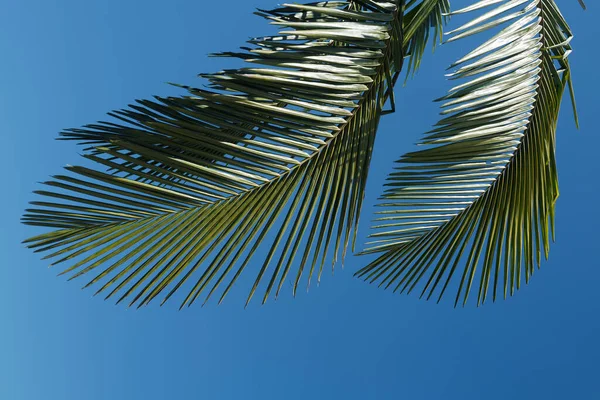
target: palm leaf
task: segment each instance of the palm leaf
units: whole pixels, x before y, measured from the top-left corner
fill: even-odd
[[[449,286],[456,287],[455,305],[462,300],[464,306],[473,286],[478,287],[477,304],[484,303],[490,291],[494,301],[499,292],[505,297],[520,287],[523,274],[527,283],[543,257],[547,257],[554,234],[554,205],[559,193],[555,157],[555,132],[562,95],[567,87],[572,91],[570,69],[567,57],[570,52],[571,32],[553,0],[483,0],[452,14],[480,12],[477,17],[452,32],[450,41],[495,29],[500,31],[451,66],[454,70],[449,76],[463,81],[441,99],[443,117],[421,142],[425,149],[403,155],[389,178],[370,246],[365,252],[381,252],[378,258],[357,273],[361,278],[396,291],[409,293],[416,290],[428,299],[437,294],[438,302]]]
[[[258,265],[247,303],[264,282],[263,303],[273,291],[277,295],[288,277],[293,280],[294,293],[302,277],[320,276],[327,259],[343,257],[358,222],[375,132],[384,107],[403,62],[402,11],[397,2],[364,0],[356,1],[330,1],[305,4],[285,4],[275,10],[260,10],[256,13],[281,29],[278,35],[252,39],[242,51],[217,54],[246,60],[251,66],[202,75],[209,83],[207,88],[187,88],[187,96],[139,100],[128,108],[109,114],[116,119],[62,132],[61,139],[75,140],[87,146],[83,156],[100,167],[66,166],[68,173],[54,176],[37,194],[42,196],[22,218],[25,223],[54,229],[25,241],[29,246],[55,260],[52,265],[72,261],[62,274],[91,277],[85,286],[97,285],[97,292],[142,306],[161,295],[165,301],[181,288],[187,287],[181,306],[192,304],[203,294],[206,300],[218,294],[221,302],[261,247],[268,250],[265,259]]]
[[[407,77],[413,74],[420,68],[421,61],[431,36],[431,40],[434,50],[437,42],[442,40],[443,28],[447,21],[447,17],[450,12],[450,4],[449,0],[411,0],[406,3],[403,21],[404,46],[406,54],[409,56],[406,70],[407,72]]]

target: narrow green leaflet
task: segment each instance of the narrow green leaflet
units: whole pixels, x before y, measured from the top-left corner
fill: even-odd
[[[288,281],[295,292],[302,278],[320,277],[326,262],[342,258],[355,234],[377,125],[403,63],[402,9],[398,1],[364,0],[356,1],[328,1],[305,4],[284,4],[276,9],[256,12],[281,30],[277,35],[251,39],[240,51],[217,54],[246,60],[246,67],[201,75],[209,81],[206,88],[185,87],[186,96],[139,100],[127,109],[111,113],[112,120],[62,132],[61,139],[78,141],[86,146],[83,156],[99,168],[66,166],[67,173],[52,176],[23,218],[24,223],[53,229],[26,241],[28,246],[52,259],[54,264],[68,264],[63,272],[71,278],[86,278],[85,286],[92,286],[106,297],[141,307],[159,296],[163,302],[181,290],[181,306],[216,297],[220,302],[251,263],[254,278],[246,301],[258,293],[264,302],[270,294],[278,294]],[[267,256],[254,257],[259,251]]]
[[[554,234],[554,205],[559,193],[555,157],[555,132],[561,100],[566,88],[572,92],[571,73],[568,61],[572,33],[553,0],[483,0],[452,14],[477,13],[475,18],[451,32],[449,41],[490,32],[492,37],[453,64],[450,79],[459,81],[442,100],[442,118],[420,143],[424,149],[403,155],[389,178],[367,253],[380,253],[378,258],[356,274],[362,278],[398,292],[415,292],[428,299],[434,296],[439,301],[447,289],[456,291],[455,304],[466,303],[472,288],[477,292],[477,304],[484,303],[488,296],[511,296],[524,280],[528,282],[543,257],[547,257]]]

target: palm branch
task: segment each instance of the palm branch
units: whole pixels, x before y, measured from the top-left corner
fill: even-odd
[[[452,41],[494,30],[493,36],[453,64],[449,79],[461,81],[442,98],[442,118],[420,143],[424,149],[404,155],[388,178],[387,189],[382,197],[373,239],[365,253],[381,253],[377,259],[356,273],[363,279],[397,291],[409,293],[415,291],[429,299],[436,294],[438,302],[450,286],[456,289],[455,305],[462,300],[464,306],[473,286],[477,287],[477,305],[486,301],[489,291],[494,301],[499,293],[505,298],[521,286],[523,274],[527,283],[540,264],[542,256],[547,257],[554,234],[554,206],[559,193],[555,155],[555,132],[561,100],[565,90],[572,90],[571,73],[568,58],[572,33],[553,0],[482,0],[452,14],[479,13],[474,19],[449,33]]]
[[[294,294],[303,275],[320,279],[326,260],[342,258],[350,240],[354,242],[375,134],[387,100],[394,107],[393,87],[403,65],[404,49],[426,41],[432,14],[441,12],[428,0],[402,8],[398,1],[352,0],[283,5],[273,10],[259,10],[255,13],[281,29],[277,35],[254,38],[241,51],[218,53],[222,57],[234,57],[246,61],[251,66],[202,75],[208,82],[208,88],[185,87],[186,96],[138,100],[128,108],[110,113],[114,120],[62,131],[60,139],[74,140],[86,146],[83,156],[99,167],[66,166],[67,173],[53,176],[37,194],[42,196],[23,217],[24,223],[53,229],[25,241],[28,246],[56,260],[51,265],[72,262],[61,274],[70,274],[70,280],[85,275],[91,277],[85,286],[97,285],[98,292],[142,307],[161,294],[164,302],[183,287],[187,287],[181,306],[218,295],[220,303],[262,247],[268,253],[258,264],[246,305],[264,281],[263,303],[273,291],[277,296],[291,272]],[[413,14],[406,20],[413,31],[409,37],[403,36],[403,10]],[[447,0],[432,3],[447,4]]]

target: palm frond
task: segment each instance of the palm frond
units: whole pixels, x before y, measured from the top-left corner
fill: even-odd
[[[429,300],[436,292],[439,301],[451,283],[456,287],[455,305],[462,299],[464,305],[474,284],[478,286],[477,304],[484,303],[490,290],[495,301],[499,291],[505,297],[520,287],[523,274],[527,283],[543,257],[547,257],[554,234],[554,205],[559,193],[555,157],[555,133],[560,103],[565,89],[572,89],[569,62],[571,32],[553,0],[484,0],[452,13],[481,12],[477,17],[451,32],[451,41],[496,28],[499,32],[453,64],[450,79],[462,79],[442,100],[442,118],[420,143],[426,148],[402,156],[388,180],[372,242],[366,252],[383,252],[377,259],[357,273],[363,279],[400,292],[418,291]]]
[[[218,293],[221,302],[261,247],[268,254],[256,269],[256,277],[247,298],[248,303],[264,281],[263,302],[274,291],[277,295],[294,267],[293,286],[295,292],[302,275],[320,277],[326,260],[344,254],[358,222],[375,132],[386,101],[393,98],[393,84],[403,64],[401,18],[402,12],[397,1],[355,0],[283,5],[276,9],[256,12],[281,29],[278,35],[255,38],[242,51],[221,53],[217,56],[241,58],[252,66],[201,75],[210,82],[207,88],[186,87],[188,96],[139,100],[126,109],[110,113],[114,120],[62,132],[61,139],[75,140],[87,146],[83,157],[99,165],[98,170],[80,166],[66,166],[68,173],[54,176],[38,194],[43,197],[23,216],[23,223],[55,229],[27,240],[28,246],[56,260],[52,265],[72,261],[63,274],[92,276],[86,286],[97,285],[97,292],[142,306],[164,293],[163,302],[184,286],[187,292],[181,306],[190,305],[205,293],[205,301]]]
[[[443,27],[447,22],[450,11],[450,4],[449,0],[412,0],[406,3],[403,21],[404,46],[408,59],[406,71],[407,77],[413,75],[419,69],[424,53],[430,40],[434,50],[437,43],[442,41],[443,33]],[[433,35],[430,34],[433,29]]]

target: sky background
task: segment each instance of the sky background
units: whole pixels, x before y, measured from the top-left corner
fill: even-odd
[[[77,145],[53,140],[62,128],[76,127],[104,118],[105,112],[126,106],[132,99],[177,93],[163,82],[196,83],[195,73],[215,71],[224,66],[223,60],[206,58],[206,53],[237,48],[248,37],[272,32],[262,19],[251,15],[253,7],[271,7],[276,0],[183,0],[160,1],[0,0],[0,133],[2,140],[1,170],[5,171],[1,196],[0,251],[0,400],[40,399],[328,399],[600,399],[598,380],[600,352],[600,263],[597,256],[599,234],[598,99],[597,4],[590,0],[585,14],[574,0],[558,0],[575,33],[572,62],[582,129],[575,130],[569,103],[565,101],[558,129],[558,158],[561,194],[557,207],[557,238],[548,261],[515,297],[476,308],[453,309],[451,299],[438,305],[380,290],[351,276],[367,259],[350,257],[334,276],[325,273],[320,286],[292,298],[289,290],[263,307],[256,301],[244,310],[241,296],[228,298],[222,306],[193,307],[179,313],[176,302],[131,311],[91,296],[93,291],[80,291],[81,282],[67,282],[19,242],[35,232],[18,221],[38,182],[61,170],[62,165],[79,162]],[[443,78],[444,68],[467,49],[460,43],[441,46],[433,56],[427,56],[417,77],[404,88],[397,88],[397,113],[383,118],[376,143],[359,236],[365,239],[373,206],[394,159],[413,148],[418,138],[437,118],[438,107],[431,100],[444,94],[450,86]],[[467,1],[453,1],[457,7]]]

